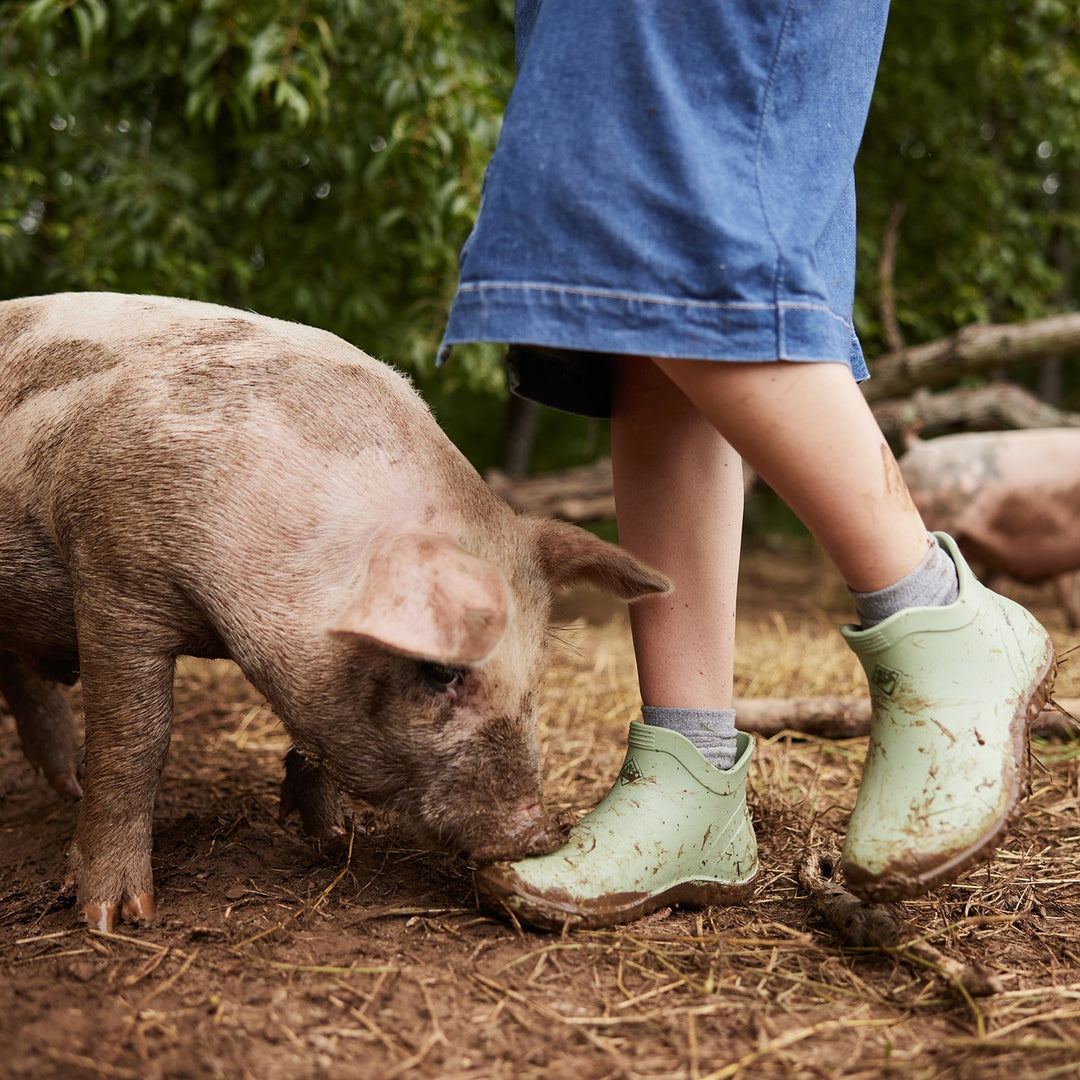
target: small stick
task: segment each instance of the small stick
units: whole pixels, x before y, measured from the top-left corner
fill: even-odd
[[[964,963],[947,956],[925,940],[917,929],[901,917],[893,904],[866,904],[842,887],[834,877],[838,861],[834,852],[807,851],[798,869],[799,880],[810,895],[813,905],[842,936],[847,943],[855,947],[876,949],[918,966],[930,967],[955,982],[964,994],[971,997],[985,997],[1001,992],[1003,988],[999,977],[981,965]]]

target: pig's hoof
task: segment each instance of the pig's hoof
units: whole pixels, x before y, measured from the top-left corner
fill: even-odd
[[[73,771],[65,771],[61,772],[46,772],[46,778],[50,785],[60,794],[75,799],[81,799],[83,792],[77,776]]]
[[[121,916],[127,921],[139,923],[147,923],[153,920],[156,912],[153,894],[143,893],[133,897],[129,897],[120,904],[114,901],[106,902],[91,902],[83,905],[83,915],[89,925],[94,929],[105,932],[113,932]]]
[[[325,829],[318,835],[307,834],[305,838],[312,849],[322,857],[333,862],[338,862],[348,856],[354,837],[363,835],[365,831],[361,826],[351,820],[351,827]]]
[[[104,932],[113,932],[117,924],[119,905],[115,903],[98,903],[94,902],[83,905],[83,916],[91,928]]]
[[[301,830],[306,840],[319,850],[327,846],[344,843],[352,830],[352,818],[342,813],[333,813],[327,814],[306,812],[306,808],[301,808]],[[287,815],[279,814],[279,824],[285,826]],[[363,830],[357,827],[355,831],[362,832]]]
[[[299,813],[303,833],[317,847],[338,842],[348,835],[351,818],[335,786],[322,769],[303,758],[295,749],[291,749],[285,759],[285,774],[281,786],[279,816],[280,825],[295,811]]]
[[[326,823],[312,830],[305,830],[308,838],[316,846],[332,844],[342,841],[347,836],[349,831],[344,824],[336,823]]]
[[[147,923],[153,920],[156,914],[156,908],[153,893],[143,893],[134,897],[130,897],[122,904],[122,913],[124,918],[129,921]]]

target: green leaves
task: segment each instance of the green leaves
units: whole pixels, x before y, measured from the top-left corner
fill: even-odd
[[[972,0],[944,6],[927,0],[909,0],[893,7],[876,92],[857,168],[860,206],[859,327],[871,355],[884,349],[879,261],[889,217],[897,203],[905,205],[893,275],[897,320],[908,344],[935,339],[971,321],[1028,319],[1072,304],[1075,290],[1069,276],[1080,245],[1080,17],[1074,4],[1045,0],[1017,0],[987,7]]]
[[[171,293],[229,303],[326,327],[373,352],[415,369],[430,368],[455,283],[458,252],[469,229],[513,74],[510,12],[506,3],[424,0],[29,0],[0,6],[0,295],[92,288]],[[474,366],[455,364],[454,375],[486,379],[489,355]]]

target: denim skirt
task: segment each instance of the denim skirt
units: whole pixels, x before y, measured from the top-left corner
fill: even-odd
[[[852,322],[855,250],[854,161],[866,119],[886,21],[888,0],[588,0],[519,0],[516,13],[517,76],[496,150],[486,173],[478,218],[461,254],[460,277],[440,355],[444,359],[453,343],[508,342],[511,385],[518,393],[569,412],[609,415],[613,353],[724,361],[827,361],[848,363],[856,379],[868,374]]]

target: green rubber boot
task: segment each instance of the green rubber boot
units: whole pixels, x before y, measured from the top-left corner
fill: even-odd
[[[630,724],[626,759],[612,788],[599,805],[572,828],[566,845],[551,854],[483,866],[475,875],[478,897],[486,906],[530,926],[551,930],[598,928],[630,921],[668,904],[699,906],[738,903],[750,897],[757,868],[757,845],[746,804],[745,786],[754,740],[739,732],[736,764],[725,772],[711,767],[688,739],[672,731],[635,722]]]
[[[946,607],[908,609],[867,630],[847,625],[841,631],[867,673],[872,705],[871,731],[862,781],[841,858],[848,888],[863,899],[878,903],[912,897],[954,878],[977,861],[988,857],[1019,811],[1022,797],[1028,793],[1028,727],[1051,693],[1055,668],[1054,649],[1047,633],[1024,608],[980,585],[950,537],[938,532],[937,539],[957,565],[959,598]]]

